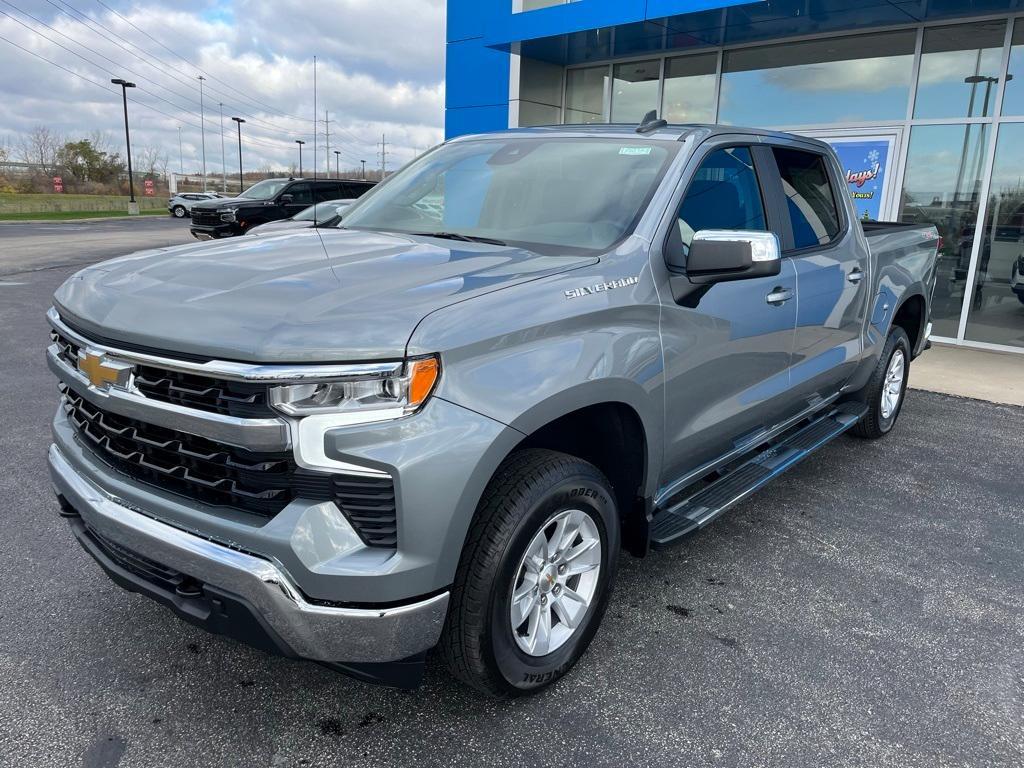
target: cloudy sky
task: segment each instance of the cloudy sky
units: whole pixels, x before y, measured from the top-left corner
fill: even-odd
[[[170,170],[179,170],[178,129],[180,125],[185,172],[199,169],[201,152],[199,74],[205,74],[204,93],[207,168],[212,174],[221,172],[220,106],[223,102],[228,172],[237,167],[233,114],[242,117],[245,166],[286,168],[296,162],[296,139],[306,140],[302,162],[307,169],[312,161],[313,123],[313,55],[317,56],[319,167],[325,168],[324,109],[330,112],[331,149],[342,150],[341,167],[379,166],[378,143],[386,134],[391,170],[442,139],[443,109],[444,0],[207,0],[181,0],[175,4],[150,0],[0,0],[0,142],[16,156],[19,137],[40,124],[72,139],[98,131],[108,134],[112,149],[123,151],[123,127],[119,88],[109,84],[110,77],[124,77],[140,86],[128,93],[134,156],[151,147],[167,153]]]

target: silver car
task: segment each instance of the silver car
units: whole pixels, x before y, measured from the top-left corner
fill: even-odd
[[[195,202],[211,200],[221,196],[211,192],[200,192],[190,193],[179,193],[170,198],[167,205],[169,213],[176,218],[185,218],[190,215],[192,206]]]
[[[332,226],[336,224],[343,211],[355,201],[354,199],[339,199],[318,203],[306,208],[291,218],[266,223],[251,228],[246,234],[261,236],[276,234],[291,230],[306,229],[316,226]]]

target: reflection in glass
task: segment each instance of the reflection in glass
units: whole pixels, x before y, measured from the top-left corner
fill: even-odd
[[[1024,123],[1010,123],[1000,128],[985,222],[965,338],[969,340],[1024,347]]]
[[[565,123],[570,124],[604,123],[604,100],[609,68],[602,66],[583,69],[567,70]]]
[[[911,133],[901,207],[900,220],[906,222],[936,224],[943,241],[943,247],[939,254],[938,279],[933,302],[934,335],[952,338],[957,336],[977,217],[988,125],[939,125],[914,127]]]
[[[725,53],[720,119],[724,123],[763,126],[792,126],[905,118],[912,76],[916,32],[909,30],[861,36],[825,39],[729,51]]]
[[[716,56],[711,54],[691,56],[669,59],[666,63],[663,103],[661,115],[671,123],[714,123],[715,113],[715,86]]]
[[[915,118],[983,117],[993,115],[998,85],[1001,75],[1003,43],[1005,36],[1005,21],[987,22],[925,29],[924,35],[919,80],[914,113]]]
[[[1012,45],[1007,78],[1004,89],[1004,97],[1002,115],[1024,115],[1024,19],[1016,19],[1012,39]]]
[[[657,109],[657,99],[660,74],[660,60],[645,61],[624,63],[615,65],[614,70],[611,121],[638,124],[649,111]]]

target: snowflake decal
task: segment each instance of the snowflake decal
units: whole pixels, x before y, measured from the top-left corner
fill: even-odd
[[[872,165],[878,162],[880,158],[880,154],[878,150],[871,150],[867,156],[867,162]]]

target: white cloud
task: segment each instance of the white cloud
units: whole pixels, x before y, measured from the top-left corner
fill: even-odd
[[[235,168],[233,115],[244,116],[243,138],[246,167],[285,167],[295,160],[295,138],[306,139],[304,163],[312,162],[313,104],[313,54],[317,54],[318,118],[331,111],[332,149],[342,149],[342,166],[357,167],[360,158],[376,165],[376,143],[385,132],[394,166],[443,138],[444,0],[335,0],[313,4],[287,0],[271,3],[248,0],[212,5],[189,3],[172,8],[149,0],[119,10],[124,19],[107,10],[91,15],[92,24],[40,4],[13,0],[14,5],[37,18],[36,22],[5,5],[0,20],[0,36],[105,86],[107,92],[0,40],[0,135],[10,143],[37,124],[74,137],[104,130],[119,147],[122,122],[119,93],[108,84],[111,74],[135,81],[141,87],[130,92],[133,147],[160,146],[178,166],[178,125],[182,125],[182,146],[186,171],[199,168],[199,70],[208,73],[205,96],[207,168],[220,169],[220,120],[218,102],[224,102],[228,170]],[[323,122],[317,125],[320,167],[325,166]],[[184,62],[131,26],[135,24],[184,58]],[[141,105],[168,113],[163,116]],[[52,39],[48,41],[25,25]]]

